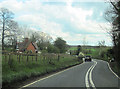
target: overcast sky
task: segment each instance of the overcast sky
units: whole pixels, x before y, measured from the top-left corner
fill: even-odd
[[[89,0],[62,0],[64,1],[60,0],[0,0],[0,7],[4,7],[7,8],[12,11],[15,15],[15,16],[14,20],[18,22],[20,24],[26,25],[32,29],[35,30],[39,30],[43,32],[47,33],[52,36],[53,39],[56,39],[56,37],[61,37],[68,42],[67,43],[67,44],[74,45],[82,45],[86,40],[86,44],[89,45],[98,45],[98,41],[106,40],[105,41],[107,46],[108,45],[112,45],[111,40],[108,34],[102,29],[103,28],[109,28],[108,22],[104,19],[104,14],[105,10],[109,7],[109,4],[101,0],[94,0],[94,2],[92,2]],[[100,25],[101,26],[103,27],[101,28]]]

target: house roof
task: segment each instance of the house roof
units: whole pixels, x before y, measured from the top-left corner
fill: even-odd
[[[37,50],[38,48],[37,44],[32,42],[33,45]]]
[[[26,39],[28,40],[24,40],[24,41],[20,43],[16,43],[18,44],[18,48],[21,50],[23,50],[27,48],[30,43],[32,43],[32,45],[36,48],[34,49],[38,49],[38,48],[37,44],[32,42],[33,41]]]

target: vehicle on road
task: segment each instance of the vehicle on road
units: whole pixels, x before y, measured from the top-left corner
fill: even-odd
[[[87,61],[91,62],[89,61],[93,61],[92,60],[91,56],[85,56],[85,62]]]

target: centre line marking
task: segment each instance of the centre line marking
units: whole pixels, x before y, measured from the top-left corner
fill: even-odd
[[[89,75],[89,79],[92,87],[94,88],[92,89],[96,89],[92,79],[92,72],[95,67],[97,64],[97,63],[98,62],[94,61],[95,64],[92,68]]]
[[[91,83],[92,88],[96,89],[94,84],[92,80],[92,72],[95,67],[97,64],[97,62],[95,61],[93,61],[94,63],[88,70],[85,77],[85,82],[87,89],[90,89],[90,85]],[[88,77],[89,75],[89,79],[88,81]],[[90,84],[89,83],[90,80]]]
[[[85,81],[87,89],[89,89],[90,85],[89,84],[88,78],[89,72],[93,66],[93,64],[88,70],[86,74]]]

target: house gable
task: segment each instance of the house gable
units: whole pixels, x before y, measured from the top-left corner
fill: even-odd
[[[28,45],[27,50],[31,50],[32,52],[36,52],[36,48],[33,46],[32,42]]]

